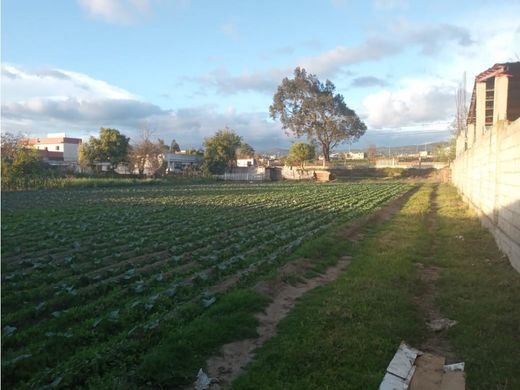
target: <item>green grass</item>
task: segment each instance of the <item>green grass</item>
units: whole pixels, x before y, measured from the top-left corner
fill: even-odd
[[[266,343],[259,353],[257,361],[253,363],[245,375],[237,380],[233,387],[237,389],[298,389],[377,388],[386,367],[402,338],[412,343],[419,341],[423,330],[413,303],[414,259],[427,253],[428,233],[421,221],[427,211],[430,188],[424,187],[413,195],[400,215],[382,227],[372,225],[370,229],[366,229],[367,240],[357,247],[352,244],[349,253],[354,255],[353,262],[347,272],[335,282],[312,291],[303,298],[287,318],[279,325],[279,335]],[[328,240],[327,253],[334,253],[337,248],[346,249],[347,241],[343,240]],[[316,254],[321,251],[309,249],[309,253]]]
[[[336,281],[306,294],[279,327],[279,334],[264,345],[244,375],[235,381],[233,389],[338,389],[364,389],[377,388],[401,339],[417,347],[427,339],[428,333],[420,310],[413,301],[421,288],[415,262],[442,267],[437,283],[435,301],[443,315],[460,322],[446,333],[456,356],[466,363],[467,386],[472,389],[520,389],[518,366],[520,352],[520,277],[500,254],[491,236],[462,202],[453,187],[444,184],[439,187],[437,200],[439,207],[433,234],[428,231],[428,215],[432,186],[425,185],[411,198],[398,215],[384,225],[370,225],[365,228],[365,240],[345,250],[345,242],[329,241],[328,252],[333,253],[335,247],[353,256],[352,266]]]
[[[439,206],[438,215],[439,224],[438,239],[440,243],[435,262],[443,268],[438,287],[438,304],[444,315],[460,323],[449,330],[449,339],[456,352],[466,364],[468,389],[520,389],[520,276],[498,250],[490,233],[481,226],[475,214],[462,204],[454,188],[450,186],[440,186],[438,197]]]
[[[266,297],[251,291],[243,291],[237,290],[223,296],[221,300],[203,314],[184,326],[170,332],[166,331],[163,339],[158,346],[145,355],[139,373],[145,382],[150,381],[156,385],[170,387],[193,381],[194,375],[200,367],[204,366],[206,357],[217,351],[221,345],[237,339],[243,339],[256,336],[257,319],[252,316],[263,309],[270,300]]]

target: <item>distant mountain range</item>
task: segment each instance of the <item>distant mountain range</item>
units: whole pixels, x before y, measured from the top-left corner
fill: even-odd
[[[429,152],[433,151],[437,146],[448,146],[448,142],[435,142],[433,143],[422,144],[412,145],[398,146],[384,147],[377,147],[376,145],[377,154],[381,154],[385,155],[410,154],[425,150]],[[278,157],[286,156],[290,150],[282,148],[271,148],[265,150],[259,151],[260,154],[265,155],[274,155]],[[366,152],[368,148],[351,148],[350,151],[353,152]],[[350,149],[337,149],[332,152],[335,153],[341,153],[348,152]]]

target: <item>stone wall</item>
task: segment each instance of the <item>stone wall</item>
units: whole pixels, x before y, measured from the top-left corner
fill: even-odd
[[[492,232],[500,249],[508,256],[513,267],[520,272],[520,118],[512,123],[502,120],[497,121],[494,126],[486,128],[482,133],[477,134],[469,140],[467,150],[460,146],[464,141],[458,140],[458,155],[452,166],[452,180],[467,202],[474,207],[479,214],[484,225]]]

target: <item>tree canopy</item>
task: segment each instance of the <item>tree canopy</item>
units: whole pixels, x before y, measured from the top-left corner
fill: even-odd
[[[292,145],[289,151],[289,154],[287,158],[287,162],[292,165],[293,164],[298,164],[303,170],[305,161],[312,160],[315,156],[315,150],[313,146],[309,144],[303,142],[299,142]]]
[[[159,146],[163,153],[168,153],[170,151],[170,147],[167,145],[166,145],[164,140],[159,138],[157,141],[158,146]]]
[[[181,150],[179,145],[175,139],[173,139],[170,146],[170,152],[174,153],[179,152]]]
[[[356,114],[354,110],[347,107],[341,94],[335,94],[335,85],[327,79],[325,83],[320,82],[316,76],[308,73],[303,69],[297,67],[294,72],[294,79],[284,78],[273,98],[273,102],[270,108],[270,114],[273,119],[280,119],[284,130],[288,133],[298,137],[306,136],[309,141],[315,141],[320,145],[324,158],[324,163],[329,162],[331,150],[344,141],[355,141],[366,132],[366,126]]]
[[[8,132],[2,133],[1,142],[1,170],[3,178],[15,178],[28,175],[42,174],[45,166],[40,159],[37,150],[29,147],[25,147],[23,143],[24,138],[22,134],[15,134]]]
[[[204,159],[203,168],[207,173],[219,174],[224,172],[226,168],[232,167],[236,161],[236,151],[242,144],[242,138],[232,130],[226,127],[224,129],[217,131],[213,137],[206,138],[204,142]]]
[[[236,152],[237,159],[238,158],[253,158],[255,153],[255,152],[252,146],[246,143],[242,143],[238,148]]]
[[[163,156],[166,150],[170,149],[165,145],[163,140],[159,139],[155,142],[151,140],[152,132],[144,128],[141,132],[140,140],[136,143],[130,146],[129,159],[130,166],[132,170],[136,169],[140,175],[146,174],[150,176],[157,175],[162,168],[164,168],[165,162]]]
[[[79,151],[79,160],[82,165],[91,165],[95,162],[109,162],[114,166],[122,162],[127,161],[129,148],[129,138],[119,132],[119,130],[110,128],[100,128],[99,138],[94,137],[90,137],[89,141],[81,145]]]

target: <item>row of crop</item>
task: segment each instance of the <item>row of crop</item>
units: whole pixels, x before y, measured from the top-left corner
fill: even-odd
[[[240,235],[241,231],[235,232],[244,225],[252,230],[251,234],[260,227],[260,223],[267,225],[276,222],[276,215],[279,219],[281,214],[278,210],[269,210],[271,215],[270,218],[274,215],[275,219],[270,219],[265,216],[257,222],[251,221],[254,215],[250,215],[246,212],[242,216],[245,222],[239,224],[235,226],[227,224],[233,221],[239,221],[234,214],[229,218],[220,217],[215,225],[208,220],[204,221],[197,220],[193,225],[198,226],[207,226],[202,230],[203,238],[198,243],[199,249],[192,252],[187,251],[180,244],[176,247],[172,247],[167,244],[157,245],[157,242],[165,241],[172,238],[167,235],[175,234],[174,240],[179,240],[183,234],[192,240],[197,238],[192,229],[183,232],[170,224],[166,225],[162,222],[156,225],[162,232],[162,238],[160,232],[151,231],[154,242],[153,248],[141,248],[145,253],[152,249],[159,252],[163,251],[167,248],[174,257],[184,253],[188,253],[195,256],[204,255],[204,251],[209,252],[207,241],[212,240],[212,235],[221,231],[223,227],[230,226],[225,230],[231,236],[237,233],[236,238]],[[49,270],[56,280],[62,281],[67,276],[65,271],[73,267],[76,274],[80,274],[84,276],[90,271],[96,269],[96,263],[107,263],[111,266],[124,263],[127,259],[135,256],[136,254],[134,250],[124,253],[120,252],[117,247],[112,246],[111,251],[115,253],[109,256],[106,260],[100,255],[96,261],[85,261],[84,263],[93,267],[88,268],[78,268],[78,263],[76,260],[81,257],[82,252],[75,251],[64,258],[63,263],[58,262],[55,255],[52,256],[53,260],[49,261],[47,265],[53,267]],[[125,241],[131,241],[138,245],[142,244],[145,238],[135,234],[135,237],[131,237],[123,239]],[[39,270],[45,271],[44,266],[47,263],[36,260]],[[93,253],[90,246],[86,245],[82,245],[89,256]],[[303,209],[308,208],[310,202],[304,202],[300,203],[299,209]],[[289,214],[297,211],[296,207],[283,212]],[[16,291],[23,291],[23,285],[15,285]],[[53,272],[53,268],[63,267],[61,272]],[[23,279],[22,280],[26,279],[27,271],[18,277]],[[251,214],[258,213],[253,207],[249,212]],[[211,229],[207,227],[214,225],[215,229]],[[200,216],[200,211],[198,211],[196,216]],[[5,272],[9,275],[9,268]],[[186,222],[181,219],[181,224]],[[68,263],[71,267],[65,267]],[[174,231],[169,232],[170,228]],[[34,262],[31,266],[35,267]],[[14,263],[13,267],[17,266]],[[116,264],[112,261],[115,260]]]
[[[162,289],[166,286],[168,287],[165,291],[171,291],[171,285],[169,280],[164,280],[164,276],[161,281],[166,283],[160,283],[154,287],[150,284],[148,287],[145,283],[136,283],[150,293],[138,305],[133,307],[133,309],[138,309],[136,315],[150,312],[150,317],[135,317],[129,316],[124,311],[119,311],[113,307],[126,307],[136,302],[125,304],[120,301],[120,296],[116,294],[104,304],[101,302],[95,302],[91,305],[87,305],[85,313],[91,313],[97,308],[102,321],[95,328],[100,327],[94,334],[100,337],[92,339],[86,336],[93,325],[87,320],[81,322],[82,314],[78,317],[75,315],[68,316],[67,313],[53,312],[57,316],[56,321],[45,328],[45,339],[39,343],[32,344],[33,349],[13,351],[17,355],[12,359],[7,359],[8,362],[16,359],[21,356],[25,356],[33,353],[40,357],[46,351],[52,350],[52,346],[58,343],[57,339],[71,350],[75,349],[78,345],[87,345],[105,340],[109,344],[113,336],[118,337],[126,332],[131,324],[138,323],[148,324],[147,320],[157,315],[161,312],[168,312],[173,308],[186,299],[192,299],[194,294],[198,293],[199,289],[195,288],[190,288],[186,289],[186,296],[182,299],[178,300],[182,295],[183,285],[184,281],[179,281],[177,286],[180,292],[176,293],[176,299],[166,299],[171,306],[163,307],[159,303],[155,303],[148,301],[152,298],[157,296],[157,291]],[[283,240],[279,242],[273,242],[271,247],[265,246],[265,251],[261,251],[259,246],[252,245],[251,251],[259,252],[260,256],[256,258],[252,257],[248,259],[233,257],[229,259],[227,264],[223,262],[219,264],[218,270],[221,271],[222,265],[225,264],[229,267],[227,272],[231,273],[243,266],[257,263],[267,258],[275,260],[276,256],[272,256],[281,246],[283,249],[283,243],[290,242],[286,244],[286,248],[290,249],[299,244],[298,239],[307,234],[316,232],[311,229],[311,221],[306,221],[303,218],[302,225],[305,228],[301,231],[295,231],[296,239],[291,241],[291,236],[284,237],[279,233]],[[224,275],[208,275],[205,280],[200,271],[195,279],[191,279],[193,287],[198,283],[202,286],[211,284],[217,281],[219,276]],[[29,332],[25,334],[18,334],[24,339],[33,339],[38,340],[37,333],[43,329],[34,328],[35,333]],[[81,326],[69,329],[68,327],[66,331],[56,331],[67,324],[74,323],[78,320]],[[328,221],[317,219],[316,223],[318,226],[317,231],[326,226]],[[358,205],[360,210],[369,209],[374,206],[365,202]],[[333,211],[342,207],[332,201],[329,210]],[[118,323],[130,324],[121,329],[113,323],[120,324]],[[81,314],[75,312],[81,308],[71,308],[72,314]],[[31,359],[29,356],[23,359],[26,363],[30,363]],[[153,309],[156,304],[156,309],[160,309],[158,312]],[[316,217],[311,212],[310,217]],[[152,322],[150,326],[154,326],[155,322]],[[102,328],[107,324],[107,329]],[[332,213],[326,214],[330,216]],[[269,237],[261,237],[264,239]]]
[[[263,239],[259,234],[253,234],[257,231],[262,231],[260,225],[252,226],[252,224],[246,224],[248,228],[252,227],[249,233],[245,235],[245,240],[237,234],[231,237],[234,241],[228,240],[226,246],[230,246],[241,243],[236,249],[236,251],[244,251],[245,248],[257,246],[256,242],[264,239],[270,243],[275,242],[276,237],[280,232],[287,231],[284,227],[276,224],[260,220],[259,223],[264,223],[264,226],[269,234]],[[58,302],[67,302],[67,304],[74,304],[74,301],[79,302],[83,301],[82,289],[73,290],[75,295],[71,296],[63,295],[52,300],[49,304],[49,309],[60,309]],[[291,218],[282,215],[279,219],[287,226],[292,226],[293,228],[299,224],[306,225],[305,217],[298,215]],[[215,255],[212,256],[216,262],[225,260],[225,256],[220,256],[218,251],[214,250]],[[74,284],[72,280],[69,284],[64,282],[59,286],[67,286],[64,288],[74,288]],[[18,317],[23,313],[17,312],[18,322],[26,322],[28,318]],[[45,298],[44,291],[38,290],[36,296],[40,298]],[[132,262],[125,272],[131,269],[136,270],[132,267],[136,264]],[[27,316],[31,315],[31,309],[27,308]],[[200,260],[200,253],[195,252]],[[316,217],[311,215],[311,219],[316,219]],[[167,267],[162,270],[167,273]],[[6,320],[13,320],[13,318],[6,318]],[[104,292],[104,288],[98,291]],[[95,298],[91,296],[88,298],[92,299]],[[177,263],[171,262],[175,266]],[[124,275],[125,279],[129,275]],[[226,251],[226,247],[222,248]],[[23,299],[27,299],[26,295]],[[272,220],[270,222],[277,222]]]
[[[172,215],[173,222],[169,223],[167,219],[169,216],[160,220],[156,218],[159,222],[151,225],[146,225],[140,229],[142,231],[136,232],[129,232],[130,235],[134,234],[134,237],[124,237],[124,233],[134,229],[131,228],[136,221],[128,221],[128,223],[117,223],[117,229],[119,229],[119,235],[115,237],[110,234],[110,231],[106,231],[105,227],[101,226],[104,233],[103,235],[110,238],[110,242],[107,243],[104,249],[117,254],[120,259],[125,257],[114,245],[114,243],[122,242],[124,246],[127,241],[131,240],[136,245],[142,244],[146,237],[146,233],[143,233],[143,230],[147,229],[155,240],[154,245],[157,245],[157,237],[153,237],[153,235],[157,234],[154,228],[163,229],[164,233],[169,229],[173,230],[170,234],[174,234],[177,241],[182,234],[188,234],[192,238],[196,238],[198,234],[206,235],[207,233],[212,234],[208,232],[208,228],[200,229],[199,233],[193,231],[192,227],[194,224],[188,225],[187,231],[183,231],[182,227],[183,222],[183,218],[178,218],[174,215]],[[82,242],[80,246],[85,248],[89,251],[88,254],[92,256],[92,247],[95,252],[94,253],[98,258],[103,257],[103,253],[99,253],[99,249],[103,249],[102,244],[97,242],[87,243]],[[63,253],[63,260],[70,263],[70,249],[66,248]],[[56,258],[58,254],[56,249],[51,259],[54,266],[60,266]],[[76,257],[81,256],[81,248],[74,248],[73,256]],[[202,221],[197,221],[199,226],[202,224],[212,226],[207,219]],[[197,209],[197,217],[204,213],[207,209]],[[154,249],[160,251],[167,248],[158,248],[154,247]],[[248,216],[246,212],[243,219],[248,220]],[[141,248],[146,253],[149,248]],[[35,259],[34,263],[42,263],[37,259]],[[175,223],[180,219],[181,223],[177,224]],[[87,270],[82,269],[78,271],[83,272]],[[144,223],[149,223],[149,220],[145,220]],[[250,212],[256,212],[253,208]],[[169,214],[164,213],[163,217]],[[150,213],[156,212],[154,209]],[[111,215],[108,220],[112,220]],[[122,218],[124,221],[124,213]],[[232,215],[231,218],[236,219]],[[4,256],[8,258],[8,262],[10,257]],[[132,256],[136,254],[131,253]],[[239,211],[242,212],[243,208]],[[315,200],[320,201],[320,199]],[[79,251],[80,253],[75,253]]]
[[[45,344],[43,349],[45,349],[49,346],[46,345]],[[60,337],[65,337],[67,336],[63,336],[63,334],[57,336]],[[322,226],[326,226],[327,225],[322,223]],[[48,333],[53,333],[51,332],[45,332]],[[72,337],[70,334],[68,335],[71,337]],[[114,311],[111,311],[112,314]]]

